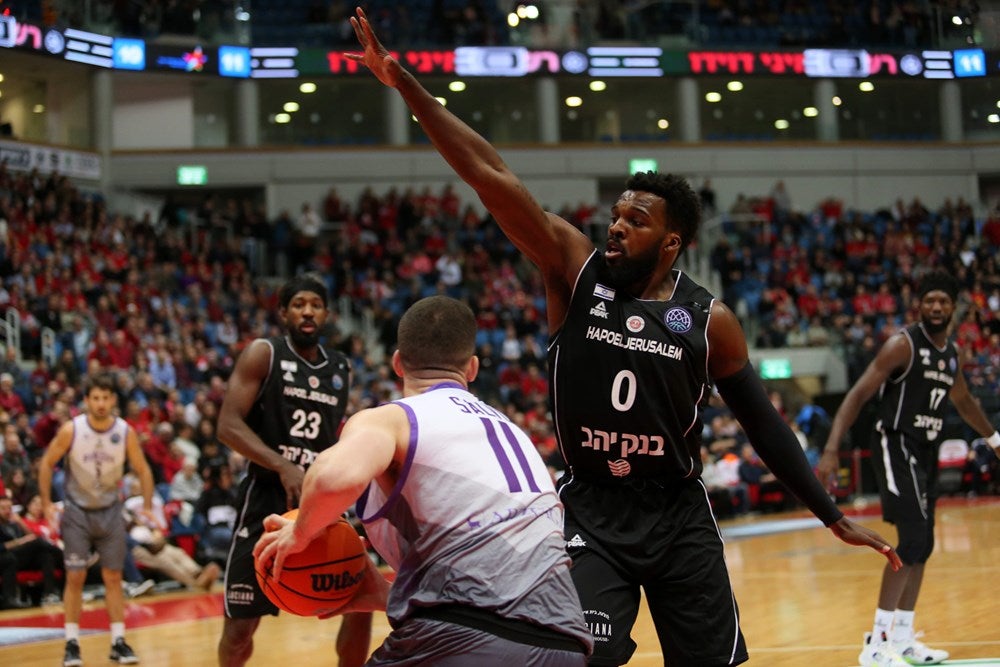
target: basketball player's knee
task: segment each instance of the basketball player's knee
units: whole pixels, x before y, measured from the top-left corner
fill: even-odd
[[[925,563],[928,559],[933,549],[933,536],[925,532],[914,531],[900,536],[900,542],[897,548],[897,552],[902,562],[906,565],[917,565]]]
[[[258,625],[259,619],[228,619],[224,622],[223,637],[224,641],[231,645],[238,646],[244,645],[252,642],[253,636]]]

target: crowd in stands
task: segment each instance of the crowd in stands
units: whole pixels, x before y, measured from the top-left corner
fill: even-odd
[[[319,200],[271,221],[253,201],[221,200],[210,194],[195,211],[166,202],[162,210],[136,219],[109,211],[100,197],[81,192],[64,176],[12,172],[0,163],[0,310],[9,329],[0,366],[1,490],[23,514],[37,503],[36,462],[61,424],[79,412],[83,377],[100,369],[116,373],[121,413],[138,432],[164,504],[164,531],[190,560],[171,550],[167,555],[189,585],[201,586],[217,572],[207,564],[223,562],[235,514],[234,494],[246,463],[215,439],[215,422],[235,358],[253,338],[278,334],[276,292],[285,272],[311,271],[327,282],[334,312],[327,342],[349,355],[354,373],[348,413],[399,397],[401,388],[388,363],[399,317],[413,301],[441,292],[467,301],[477,315],[481,369],[474,390],[503,409],[529,433],[556,476],[562,466],[547,405],[545,296],[539,276],[492,222],[461,201],[451,186],[364,191],[356,201],[345,201],[334,186]],[[855,376],[886,336],[915,318],[912,288],[921,266],[944,265],[963,281],[957,337],[964,347],[963,366],[975,391],[996,397],[1000,349],[1000,279],[996,265],[1000,217],[976,221],[968,204],[960,200],[931,213],[916,200],[869,213],[846,210],[833,199],[801,212],[780,183],[771,194],[739,198],[711,255],[723,282],[723,298],[756,333],[757,346],[831,345],[846,355]],[[716,396],[704,407],[705,475],[721,514],[787,507],[791,502],[760,462],[727,409]],[[772,397],[812,458],[823,444],[822,423],[811,419],[816,407],[775,391]],[[558,211],[583,229],[589,229],[597,212],[592,204],[578,204]],[[141,569],[166,567],[138,540],[131,548]],[[57,522],[37,529],[51,539]],[[715,204],[707,181],[701,197]]]
[[[347,19],[357,4],[363,5],[386,43],[397,47],[418,46],[502,45],[528,42],[539,48],[574,48],[612,40],[649,41],[664,35],[686,35],[693,43],[764,47],[787,46],[841,46],[899,48],[922,48],[973,44],[980,4],[972,0],[847,0],[706,0],[702,2],[648,2],[644,0],[576,0],[568,12],[563,3],[533,2],[539,10],[538,19],[509,27],[506,12],[515,9],[480,0],[371,0],[359,4],[344,0],[257,0],[246,7],[222,0],[95,0],[89,3],[16,0],[0,0],[0,7],[18,18],[76,27],[111,26],[119,34],[153,39],[163,34],[194,35],[205,40],[233,41],[239,24],[249,25],[251,40],[255,45],[291,45],[321,47],[354,42]]]

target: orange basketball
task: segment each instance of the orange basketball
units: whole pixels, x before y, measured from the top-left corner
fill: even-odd
[[[270,567],[266,569],[259,563],[255,562],[256,577],[259,585],[270,601],[282,610],[301,616],[316,616],[336,612],[358,589],[366,568],[365,560],[369,557],[355,529],[343,518],[322,531],[303,551],[288,556],[283,565],[280,580],[276,580],[271,574]],[[299,510],[291,510],[282,516],[294,520]]]

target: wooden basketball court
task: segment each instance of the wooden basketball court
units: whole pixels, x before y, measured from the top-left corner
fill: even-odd
[[[813,524],[804,513],[764,516],[722,524],[727,533],[727,556],[751,655],[751,667],[845,667],[856,664],[863,632],[870,630],[884,558],[873,552],[843,545],[826,530]],[[1000,527],[1000,497],[976,500],[948,499],[939,506],[935,554],[928,564],[916,620],[927,644],[951,651],[951,664],[1000,665]],[[146,667],[212,667],[217,664],[215,648],[222,627],[220,587],[212,594],[177,593],[159,594],[130,601],[128,611],[128,640]],[[339,621],[320,621],[286,615],[264,619],[256,636],[256,651],[249,665],[334,665],[333,642]],[[61,664],[63,643],[61,607],[0,613],[0,664],[15,667],[52,667]],[[107,619],[101,602],[87,603],[81,643],[85,665],[106,664],[108,651]],[[629,666],[651,667],[663,664],[650,618],[643,612],[633,633],[639,647]],[[376,616],[373,648],[390,629],[383,615]],[[858,519],[889,537],[896,533],[874,516]]]

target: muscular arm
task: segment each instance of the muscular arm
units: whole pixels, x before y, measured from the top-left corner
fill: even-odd
[[[153,510],[152,497],[154,490],[154,481],[152,473],[139,443],[137,434],[133,428],[129,427],[126,439],[126,453],[131,469],[139,479],[143,500],[143,507],[147,514],[151,514]]]
[[[52,506],[51,491],[53,472],[60,459],[67,453],[72,443],[73,429],[73,421],[68,421],[60,427],[55,436],[46,449],[39,462],[38,477],[39,494],[42,502],[43,512],[46,517],[50,516]]]
[[[963,373],[959,370],[955,375],[955,382],[949,394],[949,398],[964,421],[980,435],[984,438],[989,438],[996,430],[974,396],[970,392]]]
[[[590,240],[565,220],[544,210],[519,179],[509,169],[493,146],[445,107],[390,55],[374,34],[362,10],[358,9],[357,17],[351,19],[358,39],[364,50],[363,54],[345,54],[350,58],[365,64],[382,83],[398,91],[438,151],[459,177],[474,189],[512,243],[538,267],[544,278],[548,300],[548,321],[553,332],[561,326],[578,272],[594,248]]]
[[[745,338],[736,316],[723,304],[715,302],[708,330],[709,351],[708,370],[711,377],[715,378],[720,394],[743,427],[755,449],[771,471],[785,485],[841,540],[848,544],[870,547],[886,557],[891,568],[898,570],[901,565],[899,557],[885,539],[875,532],[853,522],[842,514],[813,475],[796,437],[768,399],[762,383],[749,363]]]
[[[729,308],[717,301],[713,305],[708,331],[709,351],[708,372],[715,380],[720,394],[743,428],[754,448],[772,473],[796,495],[828,527],[843,517],[812,473],[797,438],[772,405],[762,383],[750,365],[745,337],[737,319]]]
[[[837,454],[845,436],[858,417],[862,408],[875,394],[883,383],[897,371],[903,369],[910,361],[912,350],[909,339],[904,334],[894,334],[882,347],[862,375],[845,396],[833,419],[831,428],[817,472],[820,479],[825,483],[830,480],[837,466]]]
[[[270,345],[262,340],[256,340],[241,354],[228,381],[226,393],[219,414],[217,434],[221,442],[260,466],[278,472],[284,467],[291,464],[277,452],[264,443],[245,421],[269,372],[272,352]]]
[[[335,522],[353,504],[372,481],[376,480],[388,491],[395,483],[394,471],[404,462],[409,445],[409,422],[402,408],[391,404],[358,412],[347,421],[337,446],[324,450],[316,459],[305,476],[299,513],[294,523],[277,521],[278,517],[265,525],[278,526],[278,530],[265,533],[255,547],[255,557],[265,563],[274,560],[274,572],[277,577],[286,557],[306,547],[313,538],[327,526]]]

